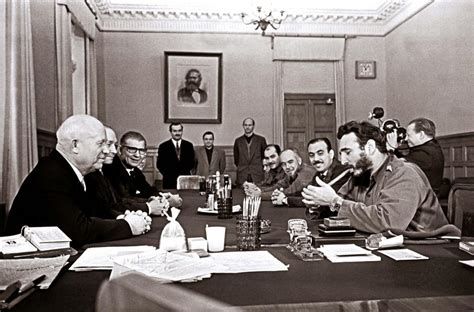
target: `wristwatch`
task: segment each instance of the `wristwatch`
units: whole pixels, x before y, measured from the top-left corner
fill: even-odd
[[[334,198],[330,204],[330,210],[334,212],[334,211],[338,212],[341,207],[344,199],[339,196],[338,196]]]

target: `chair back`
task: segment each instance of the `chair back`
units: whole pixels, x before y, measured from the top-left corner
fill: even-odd
[[[137,311],[238,311],[242,311],[237,307],[233,307],[224,303],[179,286],[171,284],[162,284],[157,280],[141,274],[134,273],[130,273],[109,281],[103,282],[98,292],[96,302],[96,311],[109,311],[114,312]]]
[[[199,190],[199,184],[201,176],[197,175],[182,175],[177,178],[177,190]]]
[[[455,180],[449,193],[448,202],[448,221],[460,228],[463,237],[474,237],[474,178],[464,178]]]

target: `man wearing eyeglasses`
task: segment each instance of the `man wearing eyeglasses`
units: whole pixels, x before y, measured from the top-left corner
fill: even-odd
[[[146,140],[142,134],[134,131],[128,131],[121,137],[117,155],[113,159],[112,164],[108,165],[104,165],[103,170],[104,174],[108,179],[112,185],[116,193],[121,199],[122,202],[136,202],[140,199],[148,202],[148,206],[156,206],[152,204],[161,198],[156,197],[158,191],[149,184],[141,170],[139,169],[146,157],[147,149]],[[172,207],[180,207],[182,203],[181,198],[177,195],[166,194],[162,194]],[[152,213],[154,207],[150,207]]]

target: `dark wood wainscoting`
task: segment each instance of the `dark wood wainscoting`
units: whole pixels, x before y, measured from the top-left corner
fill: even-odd
[[[452,181],[456,178],[463,177],[474,177],[474,132],[467,132],[469,133],[464,133],[442,136],[438,137],[437,139],[441,146],[445,157],[444,176]]]
[[[49,155],[56,145],[56,136],[54,132],[38,129],[37,130],[37,135],[38,157],[40,158]]]

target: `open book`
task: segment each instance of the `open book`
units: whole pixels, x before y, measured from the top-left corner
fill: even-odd
[[[24,255],[27,256],[37,253],[39,251],[40,254],[44,252],[70,249],[70,243],[71,239],[57,227],[53,226],[49,227],[28,227],[26,226],[22,228],[21,234],[14,235],[10,236],[0,237],[0,258],[11,258],[20,257]]]

